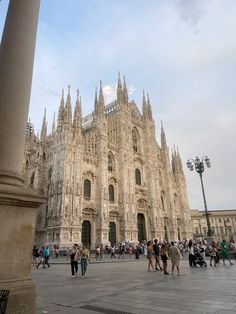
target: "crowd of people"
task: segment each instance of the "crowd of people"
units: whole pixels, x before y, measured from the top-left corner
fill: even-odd
[[[218,263],[222,260],[225,266],[227,260],[231,266],[233,264],[229,256],[233,256],[236,261],[236,246],[232,237],[228,243],[225,239],[217,242],[213,241],[209,244],[206,240],[201,241],[189,240],[168,243],[167,241],[158,242],[157,238],[152,241],[143,241],[137,245],[134,245],[127,241],[123,243],[119,243],[117,247],[114,245],[108,246],[98,245],[95,250],[94,256],[96,260],[103,258],[106,253],[111,258],[123,259],[126,253],[131,257],[134,253],[137,259],[141,253],[147,258],[147,268],[148,272],[163,271],[163,275],[169,275],[168,266],[169,259],[171,263],[171,272],[173,276],[175,267],[179,276],[180,274],[180,270],[179,266],[181,258],[188,253],[189,265],[191,268],[202,267],[207,267],[206,256],[207,254],[210,258],[209,266],[216,267]],[[82,278],[86,276],[87,268],[91,258],[91,252],[87,246],[75,244],[72,248],[67,248],[67,257],[70,259],[72,279],[78,275],[78,266],[80,261],[81,269]],[[50,267],[49,260],[51,253],[56,259],[58,256],[58,251],[54,247],[51,252],[48,246],[43,246],[38,249],[34,246],[32,254],[33,258],[33,267],[39,268],[40,264],[43,268]]]

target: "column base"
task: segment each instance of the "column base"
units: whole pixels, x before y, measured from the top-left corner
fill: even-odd
[[[35,313],[36,301],[36,291],[35,286],[31,279],[20,279],[22,280],[18,280],[0,281],[0,289],[9,290],[10,290],[10,296],[9,294],[6,310],[6,314],[31,314]]]
[[[40,206],[46,199],[37,195],[34,191],[26,189],[22,187],[4,184],[0,184],[0,246],[1,250],[0,271],[0,290],[10,290],[10,294],[7,305],[6,312],[8,314],[30,314],[35,313],[35,302],[36,298],[35,287],[30,277],[32,258],[32,251],[35,228],[36,208]]]

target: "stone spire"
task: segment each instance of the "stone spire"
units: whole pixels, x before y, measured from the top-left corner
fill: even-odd
[[[76,129],[80,130],[82,121],[82,116],[81,101],[81,97],[79,95],[79,89],[77,89],[77,96],[74,112],[74,116],[73,125]]]
[[[125,75],[124,77],[123,84],[123,96],[124,104],[127,105],[128,105],[128,92],[125,79]]]
[[[117,91],[117,104],[120,105],[122,104],[123,100],[122,84],[121,81],[120,76],[120,72],[118,72],[118,76]]]
[[[180,155],[179,150],[177,145],[177,151],[176,155],[177,159],[178,167],[181,173],[182,172],[183,173],[182,161]]]
[[[176,161],[174,151],[172,147],[171,150],[171,158],[172,170],[174,174],[176,171]]]
[[[58,119],[57,126],[60,127],[62,126],[63,119],[64,113],[64,89],[62,89],[62,93],[60,105],[58,115]]]
[[[162,121],[161,122],[161,147],[162,149],[167,148],[166,139],[165,133]]]
[[[105,114],[104,107],[104,98],[103,94],[102,81],[100,81],[100,85],[99,98],[97,108],[97,112],[98,116],[103,116]]]
[[[55,132],[56,127],[55,118],[55,111],[54,113],[52,127],[52,136]]]
[[[147,101],[148,115],[150,119],[151,121],[152,119],[152,110],[150,101],[148,92],[147,94]]]
[[[66,103],[65,110],[64,119],[64,123],[68,123],[71,124],[72,122],[72,114],[71,103],[70,88],[70,84],[68,87],[68,91]]]
[[[45,140],[47,136],[47,128],[46,113],[46,107],[44,110],[44,115],[42,124],[41,133],[41,138],[40,136],[41,141]]]
[[[144,89],[143,91],[143,95],[142,110],[144,119],[147,119],[148,113],[148,111],[146,99]]]
[[[97,114],[98,106],[98,102],[97,91],[97,87],[95,87],[95,93],[94,104],[94,108],[95,114]]]

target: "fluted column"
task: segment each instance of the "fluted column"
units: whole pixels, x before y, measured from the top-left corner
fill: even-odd
[[[40,0],[10,0],[9,6],[4,29],[0,49],[0,183],[4,183],[16,185],[23,185],[23,180],[21,175],[22,169],[22,164],[24,148],[25,134],[29,105],[31,87],[35,46]]]

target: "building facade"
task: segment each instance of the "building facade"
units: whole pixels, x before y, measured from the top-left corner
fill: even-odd
[[[228,240],[233,237],[236,241],[236,210],[213,210],[209,212],[210,216],[211,230],[212,228],[214,238],[216,241],[224,239]],[[191,211],[193,234],[195,238],[207,238],[207,227],[206,216],[204,211],[196,210],[191,210]]]
[[[179,152],[174,149],[170,157],[163,126],[161,126],[160,145],[156,140],[155,123],[153,119],[151,104],[148,96],[143,95],[142,114],[133,100],[129,102],[127,87],[124,79],[123,85],[119,77],[117,87],[117,100],[105,107],[102,87],[100,83],[99,96],[95,92],[94,110],[91,114],[82,118],[81,99],[78,92],[72,118],[71,96],[69,87],[65,102],[63,92],[58,113],[57,126],[54,119],[51,135],[47,133],[46,111],[44,116],[40,137],[34,134],[33,125],[29,122],[27,126],[23,172],[27,184],[49,199],[47,203],[39,208],[37,213],[35,243],[39,245],[45,243],[51,245],[68,246],[75,242],[87,244],[93,247],[101,243],[106,244],[126,241],[135,242],[156,238],[161,239],[183,239],[192,237],[191,214],[187,198],[186,183]]]

